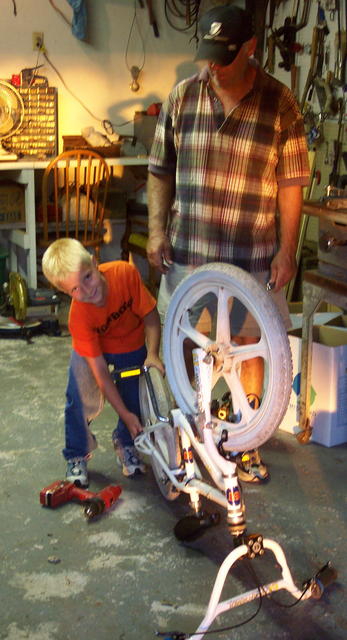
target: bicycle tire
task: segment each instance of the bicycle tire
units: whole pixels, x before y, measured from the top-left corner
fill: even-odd
[[[176,429],[168,422],[167,424],[163,423],[150,433],[150,438],[153,445],[162,455],[169,468],[175,469],[180,466],[181,457],[179,443],[179,437]],[[170,411],[173,405],[165,380],[158,370],[153,367],[149,369],[149,374],[151,378],[160,415],[169,419],[170,415]],[[147,385],[145,377],[141,375],[139,383],[139,397],[142,422],[144,427],[153,425],[158,422]],[[176,499],[179,493],[163,469],[154,455],[151,455],[151,464],[156,482],[160,491],[166,500],[170,501]]]
[[[209,348],[213,341],[193,327],[189,320],[189,314],[196,303],[207,294],[213,294],[217,301],[217,334],[219,325],[225,338],[227,332],[225,318],[225,310],[231,299],[237,298],[255,318],[260,330],[260,340],[257,347],[253,347],[254,356],[259,355],[255,349],[259,349],[264,360],[267,377],[259,409],[248,411],[237,377],[236,364],[230,375],[233,379],[240,394],[238,399],[236,391],[231,390],[235,403],[243,406],[243,413],[248,415],[249,419],[243,417],[237,422],[213,418],[216,437],[220,438],[223,429],[227,429],[228,439],[225,448],[236,451],[244,451],[259,447],[270,438],[279,425],[288,406],[292,380],[292,361],[288,336],[278,309],[265,289],[251,274],[233,265],[218,263],[211,263],[198,268],[191,274],[185,277],[175,290],[171,299],[166,316],[163,333],[163,348],[166,373],[173,396],[183,413],[193,415],[197,412],[196,407],[195,392],[189,378],[184,357],[184,340],[188,338],[204,349]],[[238,367],[243,353],[234,346],[229,335],[228,348],[238,354]],[[224,315],[218,316],[220,300],[224,303]],[[218,334],[215,341],[219,347],[226,347],[218,342]]]

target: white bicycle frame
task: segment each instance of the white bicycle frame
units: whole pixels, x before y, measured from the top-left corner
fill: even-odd
[[[233,536],[242,538],[246,530],[243,503],[237,475],[235,462],[227,459],[220,454],[214,440],[210,409],[211,381],[213,363],[211,356],[206,357],[206,353],[201,349],[194,349],[194,365],[197,390],[198,417],[193,427],[180,409],[171,409],[172,425],[165,417],[157,415],[158,422],[146,428],[135,440],[136,447],[141,453],[154,457],[161,467],[167,477],[179,492],[189,494],[192,507],[199,513],[201,495],[227,509],[227,521]],[[320,597],[324,588],[317,576],[308,582],[304,590],[298,589],[294,582],[283,551],[279,544],[273,540],[256,536],[244,536],[245,542],[231,551],[222,564],[217,575],[205,616],[195,633],[186,640],[200,640],[209,628],[214,619],[222,613],[250,601],[282,589],[286,590],[296,599],[306,599],[310,597]],[[221,602],[220,597],[226,579],[233,564],[242,557],[252,558],[263,553],[266,548],[272,551],[282,571],[282,578]],[[182,446],[182,465],[176,468],[170,468],[163,456],[151,439],[151,433],[156,432],[157,442],[161,432],[165,441],[165,430],[169,430],[172,439],[172,429],[178,429]],[[193,455],[195,450],[216,486],[212,486],[204,480]]]

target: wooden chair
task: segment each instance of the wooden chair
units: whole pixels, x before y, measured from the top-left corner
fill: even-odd
[[[99,261],[100,248],[104,240],[104,223],[105,207],[110,177],[110,173],[106,160],[93,150],[70,150],[62,153],[52,160],[44,172],[42,182],[42,196],[41,203],[36,212],[37,234],[37,246],[45,249],[55,240],[62,237],[72,237],[78,239],[85,247],[94,251],[97,261]]]
[[[139,256],[147,262],[147,278],[144,278],[145,284],[154,296],[157,296],[159,278],[157,270],[150,265],[147,260],[147,254],[146,249],[148,237],[148,214],[146,205],[129,200],[127,204],[125,232],[121,240],[121,259],[135,263],[133,256],[134,254]]]

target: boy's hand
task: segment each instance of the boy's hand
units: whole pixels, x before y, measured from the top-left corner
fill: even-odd
[[[155,354],[148,354],[146,360],[145,358],[144,364],[145,366],[150,367],[152,366],[158,369],[163,376],[165,375],[165,368],[163,363],[159,356]]]
[[[129,412],[126,416],[123,416],[123,419],[133,439],[135,439],[136,436],[143,431],[143,428],[138,417],[133,413]]]

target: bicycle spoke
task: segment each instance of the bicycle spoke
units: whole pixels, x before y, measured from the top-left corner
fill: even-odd
[[[188,338],[198,346],[206,350],[211,342],[210,338],[209,338],[200,332],[191,325],[189,318],[189,314],[186,312],[182,317],[178,323],[177,327],[181,342],[184,338]]]
[[[230,330],[229,307],[230,293],[223,287],[221,287],[218,292],[217,315],[216,341],[221,343],[226,344],[230,343]]]
[[[252,359],[256,357],[262,357],[265,361],[268,356],[268,350],[265,342],[262,338],[259,342],[242,345],[232,344],[232,352],[233,358],[236,363],[240,363],[244,361]]]
[[[254,416],[254,410],[250,406],[245,392],[238,374],[234,367],[231,372],[224,374],[224,378],[228,386],[231,393],[232,403],[234,413],[236,414],[240,413],[240,427],[251,421]]]

